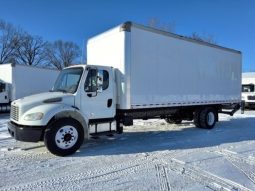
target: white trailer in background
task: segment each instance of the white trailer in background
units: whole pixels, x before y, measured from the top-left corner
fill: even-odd
[[[241,52],[231,49],[187,38],[174,34],[135,24],[130,22],[126,22],[89,40],[87,46],[88,65],[81,65],[67,68],[62,70],[55,84],[52,92],[31,96],[21,100],[13,101],[11,108],[11,121],[8,128],[11,135],[18,140],[34,142],[44,140],[46,147],[54,154],[63,156],[74,153],[80,147],[84,140],[92,136],[98,136],[103,133],[123,133],[123,126],[133,125],[133,119],[140,119],[161,118],[170,123],[179,123],[183,120],[193,120],[197,127],[208,129],[213,128],[218,120],[218,113],[224,113],[232,115],[240,108],[241,96]]]
[[[52,88],[55,81],[60,71],[57,70],[40,68],[22,65],[6,64],[1,64],[0,67],[0,105],[7,105],[11,102],[17,99],[34,94],[40,93],[48,91]]]
[[[242,99],[245,103],[245,107],[254,108],[255,106],[255,72],[249,72],[245,73],[242,73]]]

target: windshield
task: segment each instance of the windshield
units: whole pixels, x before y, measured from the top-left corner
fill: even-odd
[[[62,70],[58,77],[52,90],[53,91],[59,91],[67,93],[75,93],[78,87],[79,83],[81,77],[83,72],[83,68],[70,68]]]
[[[242,85],[242,92],[254,92],[254,84],[248,84],[246,85]]]

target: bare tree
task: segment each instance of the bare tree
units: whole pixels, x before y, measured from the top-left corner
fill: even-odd
[[[203,36],[195,32],[193,33],[192,34],[189,38],[191,38],[199,41],[206,42],[213,44],[217,44],[217,43],[213,35],[205,35]]]
[[[48,44],[45,52],[47,61],[50,63],[59,70],[65,67],[69,66],[74,63],[75,60],[79,57],[81,52],[80,47],[76,44],[72,42],[66,42],[61,40],[57,40],[57,41]]]
[[[80,55],[81,51],[78,45],[72,42],[67,42],[60,40],[50,43],[45,42],[41,37],[37,36],[33,36],[16,27],[11,24],[4,21],[0,19],[0,64],[9,62],[13,63],[17,63],[27,65],[39,66],[46,67],[56,67],[57,69],[61,69],[74,63]]]
[[[16,29],[13,25],[2,20],[0,20],[0,64],[6,63],[9,62],[13,62],[15,61],[15,57],[16,49],[19,45],[20,40],[19,38],[18,29]]]
[[[175,26],[176,26],[174,22],[170,22],[166,24],[167,23],[163,23],[156,18],[150,18],[148,22],[148,26],[151,27],[161,30],[163,30],[169,32],[175,32]],[[217,44],[217,43],[213,35],[208,34],[206,35],[201,35],[195,32],[188,36],[186,37],[189,38],[204,42],[207,42],[213,44]]]
[[[161,30],[169,32],[175,32],[175,23],[173,22],[164,23],[160,22],[157,18],[150,18],[148,22],[148,26],[151,27]]]
[[[32,36],[26,33],[22,33],[24,34],[20,34],[20,44],[17,48],[16,55],[16,61],[20,64],[38,66],[38,65],[42,65],[45,59],[45,55],[44,51],[46,46],[46,42],[44,42],[42,38],[37,36]]]

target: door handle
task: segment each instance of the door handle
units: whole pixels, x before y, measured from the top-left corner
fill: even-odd
[[[107,102],[107,106],[109,109],[112,105],[112,99],[108,99]]]

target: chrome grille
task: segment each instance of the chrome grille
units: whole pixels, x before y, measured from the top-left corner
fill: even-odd
[[[16,120],[14,121],[19,121],[19,107],[14,105],[11,105],[11,119]]]

